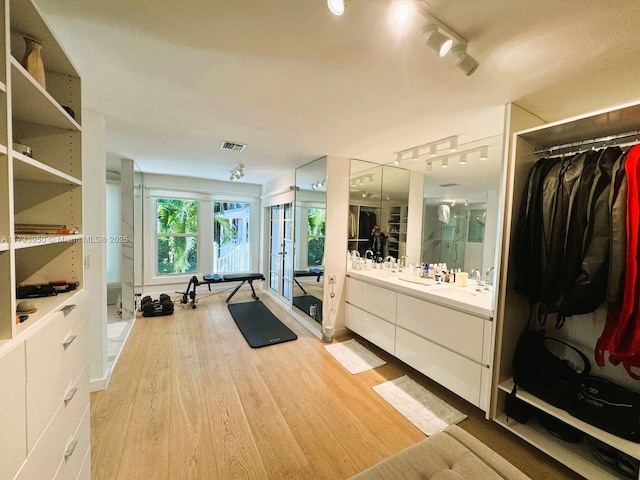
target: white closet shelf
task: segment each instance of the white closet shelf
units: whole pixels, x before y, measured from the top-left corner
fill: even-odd
[[[523,425],[512,419],[507,419],[504,414],[494,420],[502,426],[516,435],[526,440],[534,446],[558,461],[568,466],[581,475],[587,478],[625,479],[626,477],[617,475],[615,471],[597,462],[586,445],[582,443],[570,443],[550,435],[534,418]]]
[[[1,144],[0,145],[0,154],[7,154],[8,151],[6,146]]]
[[[9,250],[9,243],[3,242],[4,243],[0,243],[0,252],[7,251]]]
[[[21,299],[16,299],[16,305],[22,301],[29,301],[33,303],[37,309],[36,313],[28,314],[29,318],[24,322],[16,325],[16,338],[20,336],[20,334],[29,329],[42,319],[61,309],[63,305],[71,300],[74,295],[81,292],[82,286],[79,286],[76,290],[69,292],[63,293],[53,296],[37,298]]]
[[[73,177],[23,154],[13,151],[14,163],[14,178],[20,180],[49,183],[65,184],[78,186],[82,185],[82,181]]]
[[[12,101],[13,105],[14,119],[22,122],[39,124],[66,130],[81,131],[81,127],[58,103],[24,68],[15,58],[11,57]]]
[[[602,430],[571,415],[564,410],[556,407],[538,398],[522,389],[518,389],[515,396],[542,411],[551,415],[591,436],[596,438],[635,458],[640,459],[640,443],[636,443],[622,438]],[[509,393],[513,390],[514,383],[512,378],[499,384],[500,390]],[[548,437],[548,433],[544,434]]]
[[[16,235],[14,246],[16,249],[31,248],[35,248],[41,246],[62,243],[74,243],[81,242],[83,237],[81,234],[69,235],[46,235],[27,234],[23,235]]]

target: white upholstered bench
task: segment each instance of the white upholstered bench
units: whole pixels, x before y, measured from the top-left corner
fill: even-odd
[[[488,447],[456,425],[452,425],[443,431],[429,437],[385,459],[351,478],[351,480],[496,480],[504,479],[515,480],[531,480],[525,474]]]

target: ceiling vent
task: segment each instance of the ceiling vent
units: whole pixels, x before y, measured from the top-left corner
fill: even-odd
[[[444,187],[442,188],[457,186],[460,184],[453,183],[449,183],[447,184],[440,184],[439,187]]]
[[[220,150],[239,152],[237,153],[244,151],[247,145],[235,142],[228,141],[224,141],[220,146]]]

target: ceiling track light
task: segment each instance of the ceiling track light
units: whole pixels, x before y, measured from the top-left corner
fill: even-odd
[[[466,165],[467,161],[467,155],[466,153],[462,153],[460,154],[459,163],[461,165]]]
[[[430,162],[427,162],[426,169],[428,171],[432,171],[432,162],[428,161]]]
[[[417,148],[412,151],[412,161],[419,161],[419,151]]]
[[[486,146],[482,146],[480,152],[480,161],[484,161],[487,160],[488,156],[488,147]]]
[[[452,152],[457,152],[458,148],[458,138],[457,136],[453,136],[450,138],[449,145],[449,151]]]
[[[442,58],[449,52],[453,44],[453,40],[440,32],[437,25],[433,24],[427,24],[423,30],[423,37],[425,40],[427,47],[434,51]]]
[[[344,11],[345,11],[348,0],[327,0],[327,5],[332,14],[339,16],[343,15]]]
[[[393,15],[394,21],[398,24],[403,24],[407,22],[411,17],[412,13],[411,4],[407,1],[397,1],[393,9]]]
[[[448,168],[448,158],[446,157],[442,159],[441,167],[444,168]]]
[[[229,179],[231,181],[233,181],[237,179],[239,180],[240,178],[244,177],[244,164],[240,164],[232,170]]]
[[[454,46],[451,51],[452,56],[456,57],[456,67],[462,71],[466,76],[470,76],[476,71],[479,66],[479,62],[472,57],[467,53],[467,44],[465,43]]]

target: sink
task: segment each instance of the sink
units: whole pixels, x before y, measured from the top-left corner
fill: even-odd
[[[400,280],[423,285],[431,286],[436,284],[434,280],[433,279],[425,278],[410,276],[400,276],[399,279]]]

